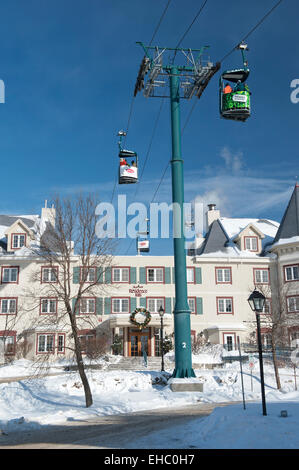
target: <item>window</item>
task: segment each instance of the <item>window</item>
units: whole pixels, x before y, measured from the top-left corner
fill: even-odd
[[[269,269],[264,269],[254,268],[254,280],[255,284],[269,284]]]
[[[227,351],[231,351],[235,349],[235,334],[233,333],[223,333],[223,344],[225,348]]]
[[[264,305],[264,307],[262,313],[266,314],[271,315],[271,299],[266,299]]]
[[[2,283],[18,283],[18,279],[19,267],[2,267]]]
[[[56,314],[57,312],[57,299],[55,298],[42,298],[41,301],[41,306],[40,313],[43,314]]]
[[[155,346],[155,356],[161,356],[161,329],[159,328],[154,328]]]
[[[12,234],[11,237],[11,246],[13,249],[17,249],[22,248],[25,244],[26,238],[26,234],[22,233],[18,234]]]
[[[0,299],[0,313],[3,314],[16,314],[17,312],[17,299],[15,298],[4,298]]]
[[[189,268],[187,268],[187,283],[195,283],[195,271],[193,267]]]
[[[57,282],[58,280],[58,267],[42,267],[41,274],[42,282],[44,283],[48,283]]]
[[[0,343],[4,344],[3,345],[5,355],[6,354],[14,354],[15,352],[15,345],[16,337],[13,333],[13,335],[2,335],[1,333],[0,338]]]
[[[147,268],[147,282],[159,283],[163,283],[164,281],[164,268]]]
[[[113,298],[112,301],[112,313],[129,313],[129,298]]]
[[[224,313],[225,314],[232,314],[233,312],[233,299],[231,298],[217,298],[217,313],[220,314]]]
[[[91,283],[95,283],[96,279],[96,267],[84,267],[83,269],[82,267],[80,271],[81,275],[81,282]]]
[[[147,311],[148,309],[150,313],[159,313],[159,309],[162,305],[162,307],[165,311],[165,303],[164,298],[147,298]]]
[[[216,268],[216,282],[217,284],[222,283],[230,283],[232,282],[231,269],[230,267],[224,268]]]
[[[65,351],[65,334],[62,334],[58,335],[58,341],[57,352],[60,353],[64,353]]]
[[[81,351],[83,353],[90,353],[94,351],[95,350],[96,342],[96,337],[94,331],[95,330],[82,330],[82,332],[79,332],[78,338],[79,340]]]
[[[258,251],[258,238],[255,236],[251,237],[247,236],[244,237],[245,249],[249,251],[254,251],[254,252]]]
[[[188,303],[191,313],[191,314],[195,314],[196,312],[196,298],[194,297],[188,297]]]
[[[286,266],[285,269],[285,280],[288,281],[295,281],[299,280],[299,265],[295,265],[291,266]]]
[[[129,277],[130,271],[128,267],[114,267],[116,268],[112,268],[112,282],[119,283],[117,282],[124,283],[129,283]]]
[[[294,313],[299,312],[299,296],[295,296],[291,297],[288,297],[287,300],[287,311],[290,313]]]
[[[38,337],[38,343],[37,352],[40,353],[54,353],[54,334],[39,334]]]
[[[81,298],[80,301],[80,313],[83,314],[94,314],[95,312],[95,298]]]

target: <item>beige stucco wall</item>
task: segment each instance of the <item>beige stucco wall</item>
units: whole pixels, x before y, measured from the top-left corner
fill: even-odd
[[[299,258],[299,246],[278,254],[278,271],[276,258],[258,257],[231,258],[221,257],[216,258],[208,257],[187,257],[187,267],[200,267],[202,271],[202,284],[188,284],[188,297],[202,297],[203,313],[199,315],[191,314],[191,330],[197,334],[204,331],[210,342],[215,343],[222,343],[225,333],[233,333],[240,338],[240,342],[247,342],[254,325],[255,317],[248,304],[247,299],[254,288],[253,268],[270,268],[270,278],[274,292],[274,302],[278,284],[282,279],[282,265],[298,262]],[[40,282],[41,266],[46,265],[43,260],[23,258],[5,255],[0,258],[0,267],[7,266],[20,266],[19,279],[18,284],[0,284],[0,297],[18,297],[18,310],[17,315],[0,315],[0,331],[9,330],[17,331],[17,336],[24,331],[28,331],[27,338],[32,344],[32,348],[28,357],[34,357],[36,350],[36,336],[40,331],[49,332],[54,330],[58,333],[64,333],[67,347],[71,342],[69,324],[62,318],[57,326],[52,315],[40,315],[40,297],[47,297],[50,293],[48,287]],[[118,256],[113,259],[113,266],[137,267],[136,284],[140,284],[139,273],[139,267],[173,267],[173,256]],[[171,268],[171,284],[141,284],[147,292],[142,294],[142,298],[147,297],[162,297],[171,298],[171,312],[174,308],[175,287]],[[99,297],[131,297],[135,295],[129,292],[133,284],[121,284],[97,285],[95,295]],[[103,311],[102,315],[83,315],[78,318],[78,325],[81,330],[96,328],[110,317]],[[215,272],[216,267],[231,267],[232,282],[227,284],[217,284]],[[233,301],[233,313],[217,314],[217,297],[231,297]],[[119,314],[116,320],[111,317],[111,328],[129,327],[128,314]],[[173,315],[165,321],[166,333],[173,333]],[[152,319],[151,326],[159,327],[159,317]],[[58,317],[63,311],[63,304],[59,301],[58,308]],[[292,286],[293,291],[298,293],[298,282]],[[75,297],[78,285],[74,284],[72,288]],[[137,297],[136,307],[140,307],[140,297]],[[78,265],[78,260],[74,257],[73,266]]]

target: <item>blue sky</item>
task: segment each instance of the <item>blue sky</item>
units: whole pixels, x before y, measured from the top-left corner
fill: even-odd
[[[0,4],[1,26],[0,34],[0,78],[5,82],[5,103],[0,105],[1,198],[0,213],[12,214],[39,213],[45,199],[51,200],[54,194],[73,195],[79,190],[96,191],[102,201],[109,201],[112,195],[118,167],[117,131],[126,128],[136,79],[143,53],[136,41],[149,42],[167,2],[159,0],[149,2],[137,0],[11,0]],[[199,199],[206,203],[215,202],[223,216],[271,218],[280,221],[299,173],[298,162],[298,127],[299,105],[290,101],[290,82],[299,77],[299,47],[297,38],[299,6],[297,0],[284,0],[279,6],[248,39],[249,51],[247,55],[251,72],[248,83],[252,92],[252,115],[245,124],[220,119],[218,111],[218,74],[211,81],[194,110],[182,136],[182,149],[185,171],[185,200]],[[201,14],[180,46],[195,48],[210,44],[209,55],[213,62],[221,60],[274,4],[274,0],[256,0],[249,2],[209,0]],[[169,102],[165,100],[139,188],[117,186],[114,196],[115,203],[119,194],[126,194],[129,201],[150,202],[171,154],[170,114]],[[142,165],[148,152],[154,126],[161,103],[160,99],[146,99],[140,92],[134,101],[126,147],[137,151]],[[172,0],[153,43],[162,46],[175,47],[203,3],[194,0]],[[169,169],[154,201],[171,201],[170,170]],[[152,240],[152,254],[172,253],[172,245],[167,241]],[[241,54],[236,50],[222,65],[222,70],[241,66]],[[181,100],[181,120],[184,125],[193,103]],[[130,239],[119,245],[122,254],[129,248]],[[128,254],[136,253],[134,242]]]

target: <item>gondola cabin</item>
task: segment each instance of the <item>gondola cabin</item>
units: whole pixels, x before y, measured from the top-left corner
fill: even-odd
[[[120,150],[119,155],[119,184],[130,184],[138,182],[138,158],[136,153],[132,151],[126,150]]]
[[[221,75],[219,83],[220,107],[220,113],[222,118],[245,122],[250,115],[250,96],[251,94],[246,83],[249,73],[249,69],[239,69],[235,70],[227,71]]]
[[[149,252],[149,240],[138,240],[137,243],[137,251],[140,253],[145,253]]]

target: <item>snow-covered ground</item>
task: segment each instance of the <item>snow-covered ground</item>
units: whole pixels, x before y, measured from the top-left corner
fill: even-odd
[[[22,430],[37,429],[41,426],[56,424],[79,419],[86,419],[101,416],[168,407],[179,407],[196,403],[242,402],[242,394],[240,366],[238,360],[219,369],[195,369],[196,376],[204,385],[203,392],[171,392],[169,385],[163,385],[161,373],[152,371],[91,370],[87,371],[93,397],[93,405],[89,408],[85,407],[84,392],[77,372],[66,371],[59,375],[0,384],[0,427],[3,432],[8,433]],[[268,416],[262,414],[258,361],[256,361],[252,376],[248,365],[243,363],[243,378],[245,390],[246,410],[241,403],[215,409],[210,416],[190,422],[189,426],[178,426],[170,433],[166,429],[144,439],[134,439],[134,448],[218,448],[299,448],[299,391],[295,390],[294,369],[280,369],[282,389],[277,391],[273,367],[265,365],[265,379],[267,408]],[[25,360],[19,360],[10,365],[0,367],[0,379],[26,375],[33,372],[32,364]],[[281,410],[287,410],[288,417],[280,417]],[[49,372],[57,372],[54,364]]]

